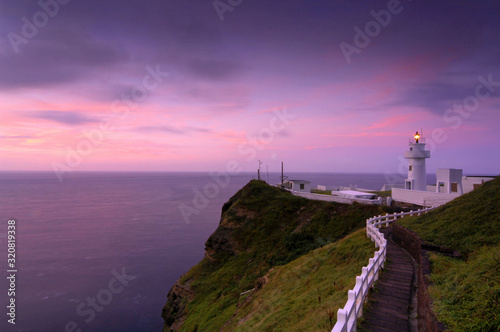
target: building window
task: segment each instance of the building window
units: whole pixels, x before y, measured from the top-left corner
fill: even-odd
[[[413,147],[410,147],[410,151],[413,151]]]
[[[451,192],[458,192],[458,183],[451,183]]]
[[[479,188],[479,186],[480,188],[482,184],[473,184],[473,190],[475,190]]]
[[[301,190],[305,189],[305,185],[304,184],[300,184],[300,188]]]
[[[409,171],[412,171],[412,165],[409,166]]]

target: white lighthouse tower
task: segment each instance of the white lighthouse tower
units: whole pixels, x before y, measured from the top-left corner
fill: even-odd
[[[425,159],[430,157],[430,151],[425,150],[425,144],[423,139],[417,131],[413,138],[410,139],[409,147],[409,151],[405,151],[405,158],[409,160],[408,177],[405,182],[405,189],[411,190],[427,191],[426,176],[426,172]]]

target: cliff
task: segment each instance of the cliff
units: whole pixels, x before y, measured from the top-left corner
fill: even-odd
[[[354,286],[355,277],[375,249],[362,231],[366,218],[391,211],[387,208],[311,201],[297,197],[259,181],[251,181],[223,206],[220,225],[207,241],[205,258],[176,282],[170,291],[162,315],[165,321],[164,331],[250,331],[277,330],[330,331],[336,320],[336,310],[345,304],[347,290]],[[458,331],[473,330],[482,331],[499,330],[498,312],[500,297],[500,177],[421,217],[408,217],[397,222],[417,233],[427,246],[440,246],[449,248],[462,254],[459,259],[436,253],[429,253],[431,274],[425,277],[429,286],[430,304],[439,321],[445,323],[450,330]]]
[[[338,304],[343,305],[345,295],[360,268],[373,253],[374,248],[361,232],[350,240],[343,237],[363,227],[367,218],[385,212],[379,207],[313,201],[293,196],[288,192],[272,187],[261,181],[253,180],[234,195],[223,207],[219,226],[206,242],[205,257],[178,280],[169,292],[167,302],[162,312],[165,323],[163,331],[206,331],[233,330],[252,317],[252,312],[249,308],[258,307],[255,302],[262,290],[271,278],[274,284],[279,276],[288,275],[285,269],[293,260],[298,269],[309,269],[310,260],[296,260],[311,251],[314,255],[312,259],[316,264],[312,272],[318,273],[316,284],[319,291],[325,273],[335,273],[321,269],[317,262],[321,260],[336,262],[333,266],[350,265],[348,273],[339,268],[337,272],[344,275],[347,281],[337,285],[328,283],[328,289],[319,294],[303,296],[324,308],[322,324],[327,328],[332,324],[331,309],[328,297],[338,291]],[[296,316],[302,306],[295,304],[297,313],[273,309],[278,318],[284,320],[288,316]],[[292,273],[300,283],[311,286],[311,280],[307,281],[307,274],[299,275]],[[349,264],[351,259],[360,262],[355,264]],[[282,303],[283,308],[295,305]]]

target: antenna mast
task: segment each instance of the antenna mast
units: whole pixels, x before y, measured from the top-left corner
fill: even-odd
[[[282,161],[281,166],[281,183],[282,187],[284,186],[284,182],[288,177],[289,176],[284,176],[284,164]]]

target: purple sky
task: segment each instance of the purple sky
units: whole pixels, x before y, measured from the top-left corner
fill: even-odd
[[[220,1],[94,1],[72,0],[0,1],[0,170],[44,170],[60,172],[96,170],[179,171],[223,170],[234,163],[246,171],[257,169],[259,159],[273,171],[279,171],[282,160],[290,171],[359,172],[397,172],[411,135],[422,129],[432,153],[427,169],[430,174],[437,168],[463,168],[466,174],[498,174],[500,162],[500,18],[500,3],[491,1],[275,1],[226,0]]]

